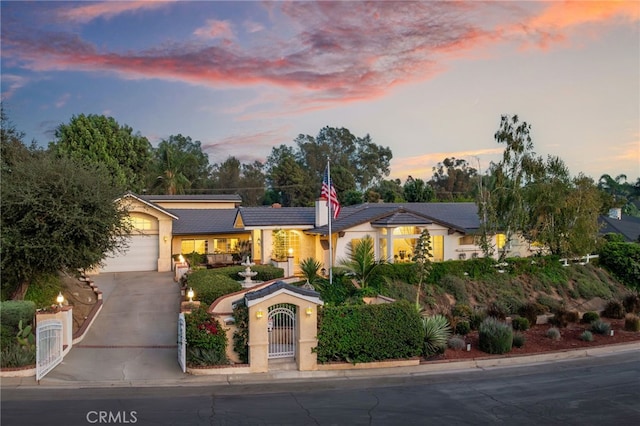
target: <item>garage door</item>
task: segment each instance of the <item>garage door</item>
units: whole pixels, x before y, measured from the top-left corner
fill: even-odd
[[[156,271],[158,267],[159,243],[158,235],[138,235],[131,236],[128,244],[129,246],[125,253],[119,253],[113,257],[108,257],[104,262],[104,266],[100,271],[105,272],[149,271]]]

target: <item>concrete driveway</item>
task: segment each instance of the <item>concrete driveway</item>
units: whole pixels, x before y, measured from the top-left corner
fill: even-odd
[[[180,301],[180,290],[171,273],[145,272],[128,272],[124,273],[104,273],[92,277],[97,286],[103,293],[103,308],[83,340],[72,348],[62,363],[40,381],[49,384],[60,381],[91,382],[119,382],[167,379],[177,379],[183,377],[177,361],[177,319]]]

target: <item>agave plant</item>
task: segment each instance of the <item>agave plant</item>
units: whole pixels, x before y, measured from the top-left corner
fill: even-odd
[[[322,263],[313,258],[310,257],[305,259],[300,262],[300,267],[302,272],[304,276],[308,281],[309,283],[313,284],[315,280],[318,276],[318,272],[322,266]]]
[[[446,347],[448,340],[451,335],[451,327],[446,317],[441,314],[422,318],[423,324],[425,330],[424,349],[424,353],[425,357],[432,356],[443,351]]]

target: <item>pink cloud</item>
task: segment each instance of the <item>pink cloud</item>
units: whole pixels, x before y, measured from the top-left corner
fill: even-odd
[[[466,160],[470,166],[477,169],[478,167],[476,159],[482,157],[481,165],[483,169],[489,166],[489,162],[499,158],[503,151],[503,148],[486,148],[482,149],[452,152],[440,152],[430,153],[418,156],[394,158],[391,163],[391,169],[394,171],[390,177],[392,179],[398,178],[403,180],[409,175],[423,179],[430,179],[433,175],[433,168],[437,163],[441,162],[446,158],[453,157]]]
[[[291,142],[291,130],[290,126],[283,126],[278,128],[256,133],[251,133],[239,134],[226,137],[213,142],[203,143],[202,146],[203,151],[208,153],[212,162],[221,162],[230,156],[234,156],[242,162],[245,163],[256,161],[264,162],[272,147]]]
[[[232,26],[228,21],[209,20],[206,26],[195,30],[195,34],[212,38],[224,37],[226,42],[206,45],[185,43],[168,46],[155,46],[143,51],[119,53],[100,49],[71,33],[42,33],[30,28],[3,28],[3,57],[18,58],[23,67],[38,71],[58,70],[111,71],[131,80],[156,78],[212,86],[241,86],[261,84],[283,88],[289,93],[289,104],[296,112],[326,108],[337,103],[354,102],[380,97],[399,85],[428,79],[445,69],[449,60],[475,55],[477,50],[514,38],[529,39],[548,46],[564,39],[563,29],[588,22],[602,22],[622,16],[633,21],[638,21],[638,8],[631,3],[535,3],[527,8],[500,3],[462,2],[285,2],[268,5],[279,10],[294,36],[280,37],[275,33],[263,34],[268,30],[259,31],[249,48],[232,39]],[[90,4],[66,11],[77,21],[113,16],[124,12],[160,7],[166,3],[133,2]]]
[[[234,37],[232,27],[230,22],[226,21],[215,20],[211,19],[212,20],[207,20],[206,26],[199,28],[194,31],[194,35],[204,38],[224,38],[229,39]]]
[[[60,9],[57,14],[59,18],[65,21],[69,21],[79,23],[86,23],[99,18],[109,19],[121,14],[126,13],[135,12],[141,10],[151,10],[165,7],[176,0],[150,1],[144,0],[138,1],[109,1],[87,4],[75,7]]]

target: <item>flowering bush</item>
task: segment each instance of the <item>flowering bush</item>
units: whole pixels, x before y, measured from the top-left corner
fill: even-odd
[[[226,354],[227,338],[225,330],[222,329],[218,321],[210,317],[205,308],[200,308],[185,316],[186,324],[187,356],[187,362],[191,365],[214,365],[229,364]]]

